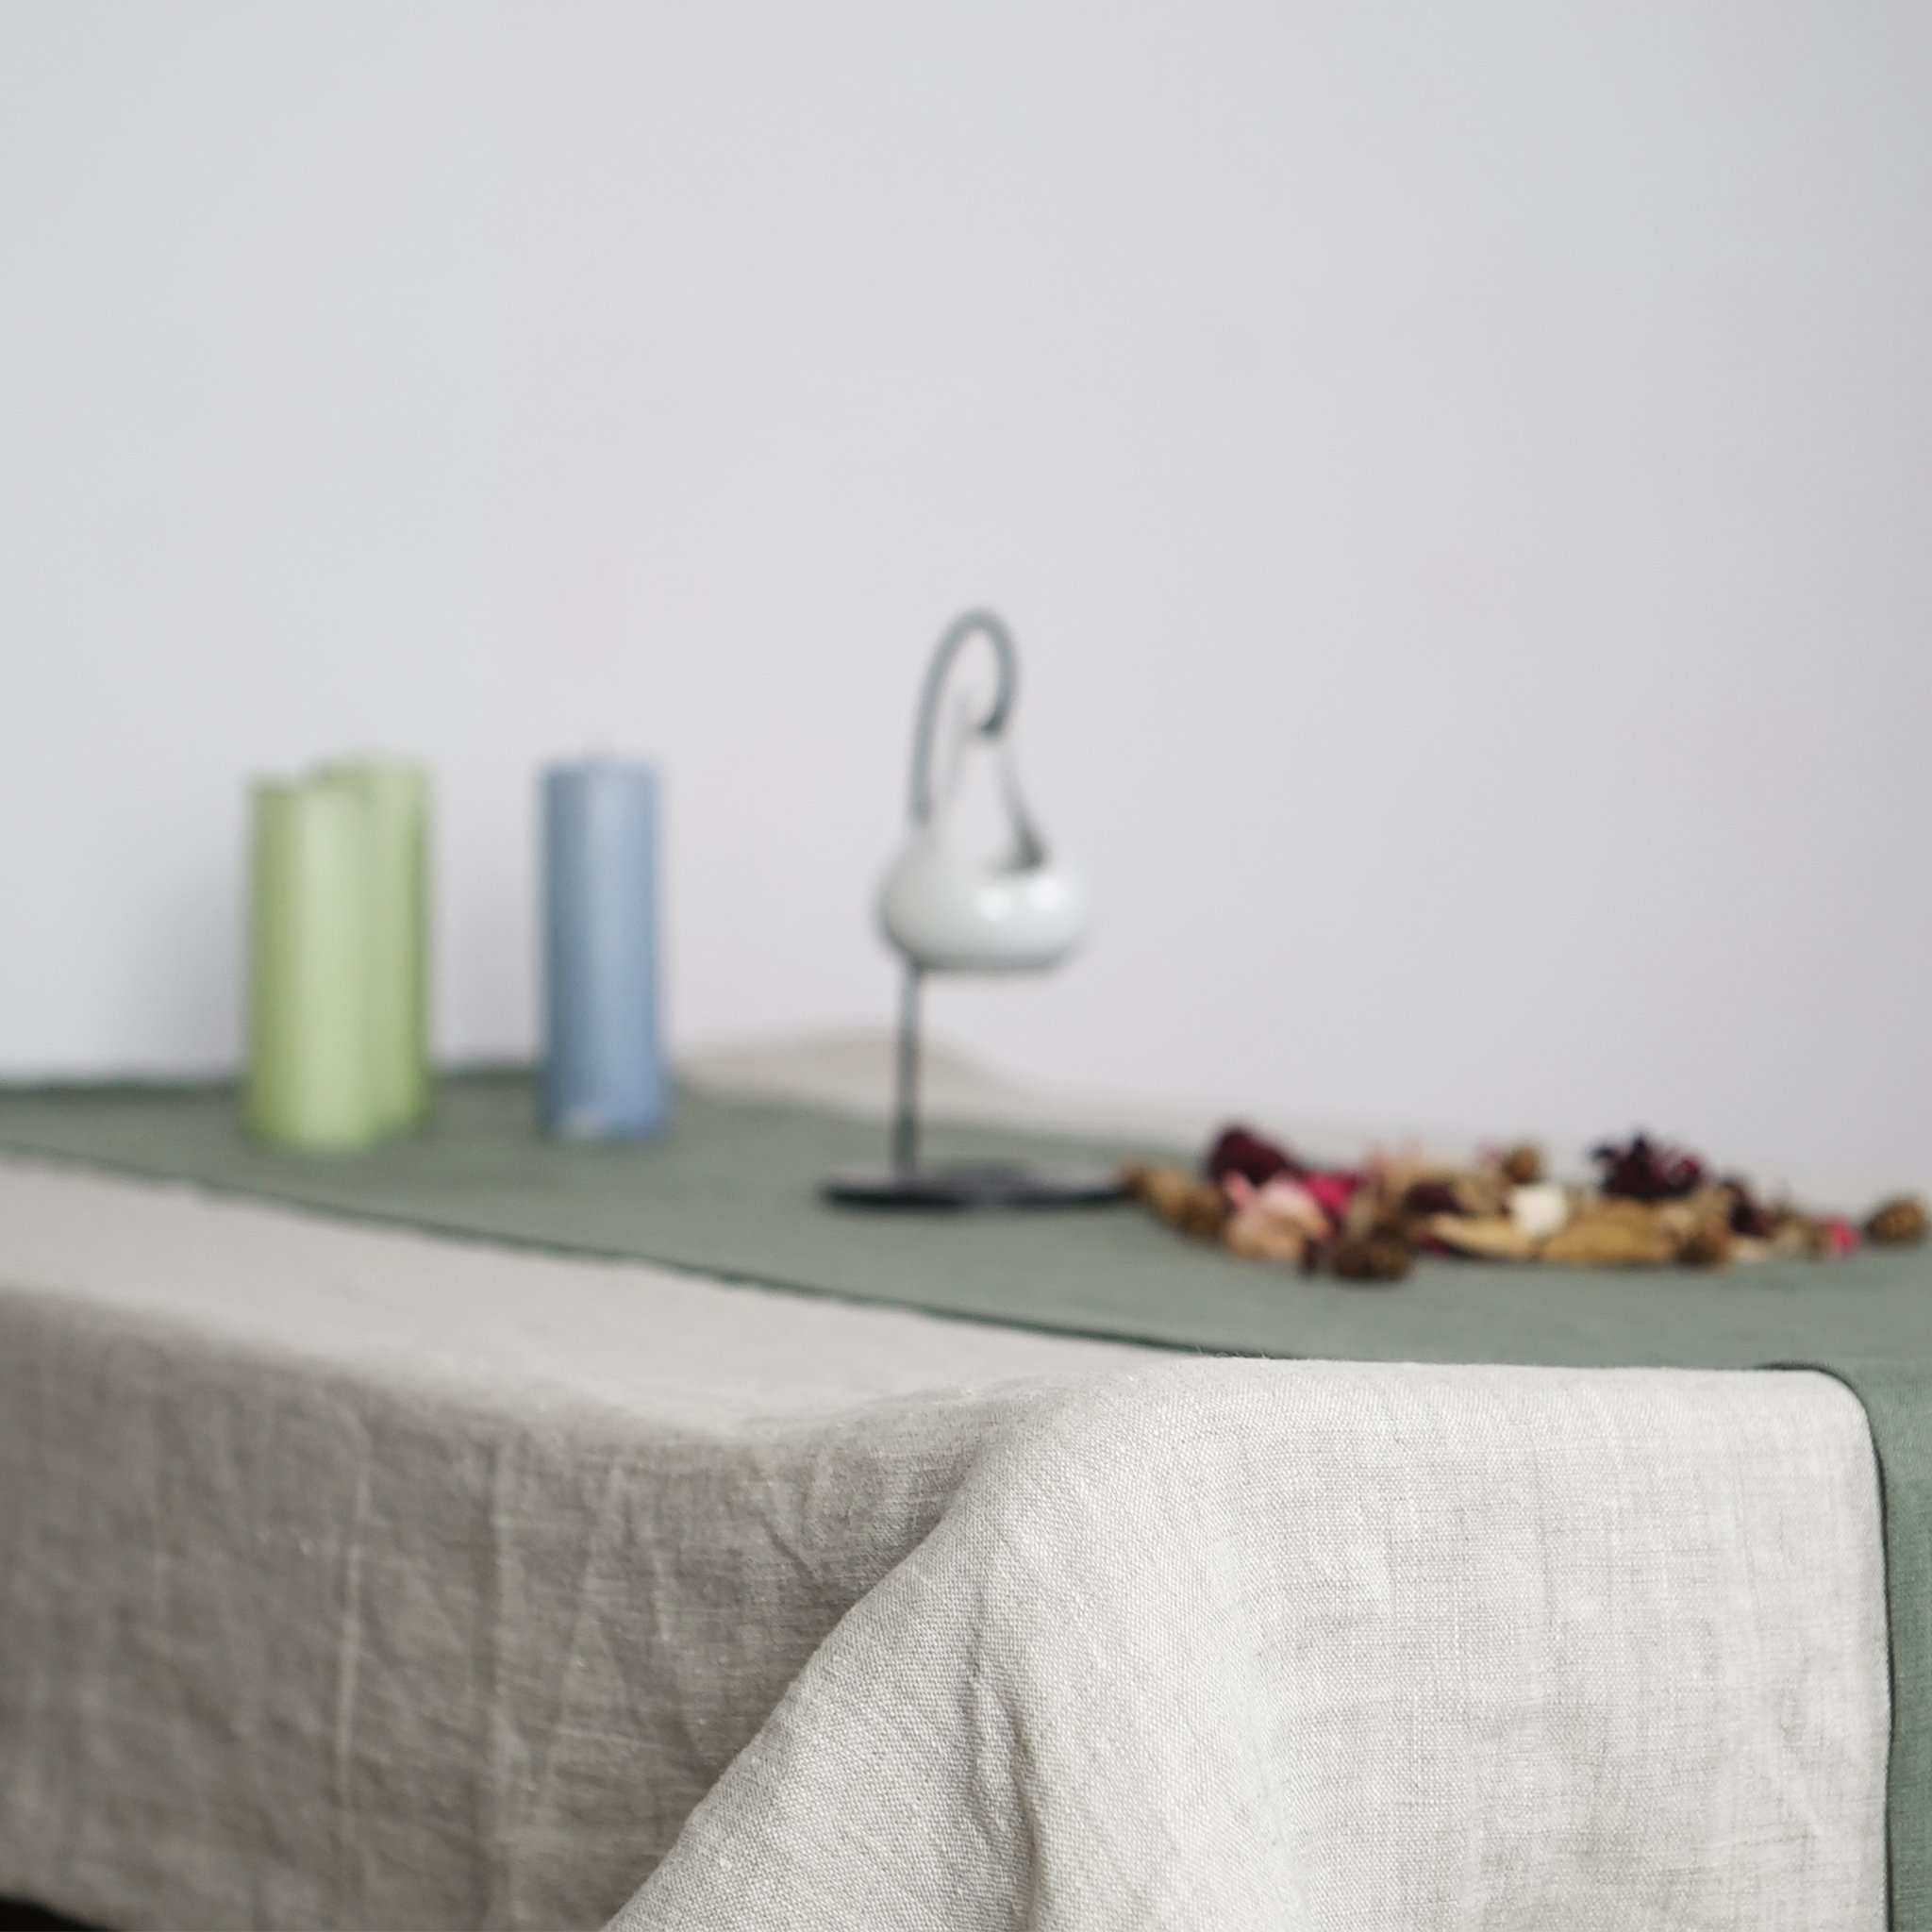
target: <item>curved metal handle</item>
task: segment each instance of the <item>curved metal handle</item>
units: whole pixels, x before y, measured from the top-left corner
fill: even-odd
[[[933,806],[931,763],[940,706],[946,682],[958,653],[974,635],[985,635],[994,651],[999,680],[991,708],[974,729],[979,737],[997,738],[1008,723],[1017,696],[1017,654],[1009,632],[1002,620],[990,611],[974,608],[957,618],[941,638],[923,685],[916,720],[910,782],[910,818],[915,824],[923,824],[930,818]]]

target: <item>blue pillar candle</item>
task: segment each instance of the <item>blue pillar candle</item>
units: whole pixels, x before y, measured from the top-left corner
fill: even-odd
[[[657,830],[658,791],[655,771],[641,763],[600,758],[546,770],[541,785],[545,931],[545,1055],[540,1112],[545,1132],[567,1140],[641,1139],[662,1131],[668,1121],[668,1089],[661,1055],[658,1006]]]

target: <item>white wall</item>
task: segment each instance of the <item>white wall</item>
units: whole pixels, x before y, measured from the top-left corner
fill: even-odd
[[[529,5],[79,8],[13,0],[0,19],[0,1059],[13,1074],[223,1064],[236,1041],[240,791],[246,774],[362,744],[423,753],[442,784],[441,1040],[454,1055],[526,1048],[532,1037],[530,771],[591,741],[657,753],[673,787],[671,961],[678,1038],[880,1021],[891,988],[863,905],[894,830],[915,676],[941,625],[969,600],[1005,609],[1026,655],[1023,747],[1042,818],[1098,874],[1107,917],[1092,952],[1056,983],[941,993],[940,1025],[1012,1068],[1149,1096],[1243,1095],[1263,1110],[1584,1135],[1643,1122],[1774,1167],[1932,1179],[1932,898],[1924,719],[1932,671],[1932,10],[1905,0],[1408,4]]]

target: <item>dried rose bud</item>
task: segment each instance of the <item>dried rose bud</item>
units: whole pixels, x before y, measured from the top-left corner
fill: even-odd
[[[1724,1222],[1711,1221],[1699,1224],[1679,1245],[1676,1259],[1687,1266],[1718,1268],[1728,1265],[1733,1255],[1734,1237],[1730,1227]]]
[[[1882,1204],[1869,1218],[1865,1225],[1865,1237],[1876,1245],[1908,1245],[1924,1241],[1928,1230],[1928,1213],[1925,1206],[1917,1196],[1898,1196]]]
[[[1229,1204],[1219,1187],[1180,1168],[1157,1164],[1134,1164],[1123,1170],[1123,1184],[1165,1221],[1183,1231],[1208,1240],[1218,1237],[1230,1213]]]
[[[1390,1234],[1377,1232],[1359,1236],[1346,1236],[1336,1241],[1328,1251],[1327,1265],[1338,1278],[1360,1282],[1383,1282],[1398,1280],[1409,1274],[1413,1264],[1412,1253],[1407,1241]]]
[[[1544,1171],[1541,1150],[1533,1143],[1524,1142],[1511,1147],[1504,1154],[1499,1164],[1506,1177],[1518,1186],[1535,1185],[1542,1179]]]

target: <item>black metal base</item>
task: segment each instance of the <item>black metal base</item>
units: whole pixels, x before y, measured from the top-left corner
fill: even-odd
[[[974,1208],[1065,1208],[1101,1205],[1121,1199],[1126,1191],[1116,1174],[1103,1170],[1000,1162],[996,1164],[848,1170],[833,1175],[824,1185],[824,1198],[842,1205],[928,1209],[958,1209]]]

